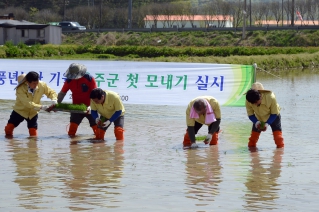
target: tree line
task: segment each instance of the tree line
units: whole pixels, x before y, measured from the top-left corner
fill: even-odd
[[[307,20],[316,25],[319,18],[319,0],[278,0],[257,2],[249,0],[166,0],[44,0],[3,0],[0,4],[0,15],[13,13],[16,20],[25,20],[42,24],[46,24],[50,22],[59,22],[63,20],[76,21],[90,29],[117,28],[128,28],[128,21],[131,17],[131,28],[144,28],[146,24],[144,21],[145,15],[150,15],[155,19],[160,15],[165,15],[168,17],[172,15],[185,15],[189,17],[196,15],[229,15],[233,16],[233,27],[238,27],[243,26],[244,19],[246,22],[246,26],[258,26],[258,21],[263,20],[275,20],[278,27],[290,25],[294,25],[294,21],[300,18],[295,14],[298,10],[304,21]],[[129,9],[130,1],[132,4],[131,13],[129,13]]]

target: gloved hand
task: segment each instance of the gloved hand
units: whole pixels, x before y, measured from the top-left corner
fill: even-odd
[[[50,106],[46,105],[42,105],[40,109],[45,111],[49,109]]]
[[[255,127],[259,130],[261,122],[259,121],[258,120],[255,124]]]
[[[53,106],[57,104],[57,100],[52,100],[51,102],[51,106]]]
[[[95,119],[96,124],[99,125],[100,125],[101,121],[101,119],[99,117]]]
[[[207,144],[211,142],[212,138],[212,134],[207,134],[206,139],[205,137],[204,143]]]
[[[268,126],[270,125],[267,123],[266,124],[265,122],[264,127],[261,131],[266,131]]]
[[[89,106],[88,105],[86,113],[89,114],[91,114],[91,107]]]
[[[106,127],[110,125],[111,123],[108,119],[106,122],[102,123],[102,127]]]
[[[191,147],[189,148],[198,148],[198,145],[196,143],[192,143]]]

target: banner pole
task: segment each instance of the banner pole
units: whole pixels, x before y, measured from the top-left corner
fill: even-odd
[[[256,74],[257,64],[255,63],[253,64],[254,70],[254,76],[253,83],[257,82],[256,81]]]

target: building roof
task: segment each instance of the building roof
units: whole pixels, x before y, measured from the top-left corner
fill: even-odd
[[[172,20],[179,21],[183,20],[186,21],[191,21],[189,20],[196,21],[225,21],[227,20],[232,21],[233,19],[233,17],[228,15],[212,15],[214,16],[206,15],[146,15],[144,19],[144,21],[155,21],[153,20],[160,21]]]
[[[295,22],[294,20],[294,25],[303,25],[310,26],[319,25],[319,21],[317,20],[313,21],[309,20],[305,20],[301,21],[300,20],[296,20]],[[255,21],[255,25],[277,25],[277,21],[273,20],[258,20],[260,21]],[[285,25],[289,25],[291,24],[291,20],[284,20],[283,23]],[[281,19],[278,23],[278,25],[281,25],[282,23]]]
[[[16,27],[18,29],[41,29],[47,27],[45,26],[49,26],[46,24],[38,24],[31,22],[30,22],[23,20],[22,21],[16,20],[0,20],[0,27],[9,28]]]

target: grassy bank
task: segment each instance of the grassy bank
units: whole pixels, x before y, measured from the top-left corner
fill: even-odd
[[[112,32],[108,33],[80,33],[63,35],[63,45],[42,45],[27,46],[22,43],[16,46],[9,42],[0,48],[0,58],[66,59],[114,60],[147,61],[176,62],[217,63],[236,64],[250,64],[257,63],[259,67],[265,70],[270,70],[300,68],[312,68],[319,67],[319,48],[316,43],[319,38],[319,32],[315,31],[276,31],[266,32],[263,31],[259,32],[248,32],[247,39],[242,40],[240,32],[179,32],[157,33],[116,33]]]

